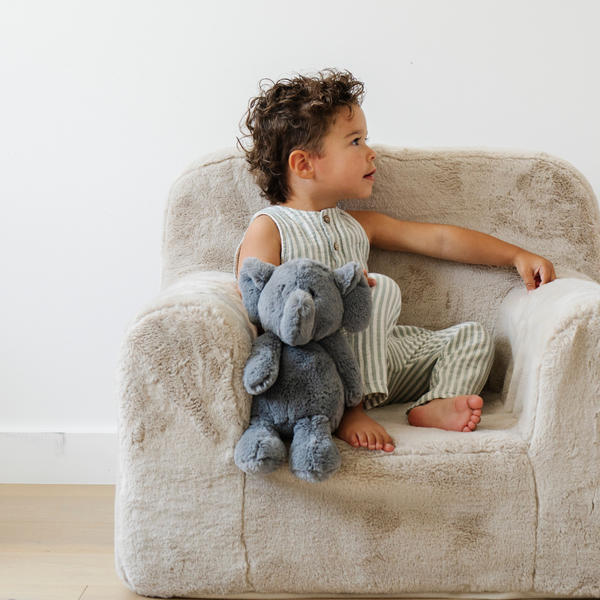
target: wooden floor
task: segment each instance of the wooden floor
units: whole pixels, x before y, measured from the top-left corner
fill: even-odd
[[[0,485],[0,600],[123,600],[144,597],[132,592],[120,581],[115,571],[113,544],[115,487],[108,485],[11,485]]]

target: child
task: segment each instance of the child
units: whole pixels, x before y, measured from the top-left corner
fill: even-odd
[[[275,82],[250,101],[246,124],[253,145],[243,149],[255,179],[272,206],[254,215],[236,254],[236,275],[244,259],[251,256],[276,265],[299,256],[318,260],[335,269],[350,261],[360,262],[367,275],[367,260],[370,246],[419,254],[466,263],[516,267],[529,291],[556,279],[553,265],[545,259],[483,233],[452,226],[401,221],[372,211],[343,211],[336,206],[341,199],[365,199],[370,196],[376,174],[375,153],[367,144],[367,125],[361,105],[365,87],[349,73],[329,69],[312,77],[300,76]],[[411,425],[466,432],[476,429],[484,400],[478,395],[486,382],[494,356],[490,335],[478,323],[467,323],[436,332],[414,327],[396,326],[401,304],[399,287],[389,278],[374,274],[367,277],[373,293],[373,315],[369,329],[361,334],[347,335],[361,368],[366,394],[359,406],[347,409],[335,435],[354,446],[393,452],[393,442],[386,430],[363,411],[390,402],[411,402],[407,416]]]

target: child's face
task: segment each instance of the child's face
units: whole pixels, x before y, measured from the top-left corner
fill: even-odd
[[[313,183],[317,186],[317,190],[320,197],[338,201],[344,199],[358,199],[370,197],[372,191],[375,170],[374,161],[376,153],[366,145],[367,129],[366,119],[361,106],[353,106],[352,117],[348,108],[344,107],[339,111],[336,119],[324,139],[323,146],[323,153],[321,157],[311,156],[314,169]]]

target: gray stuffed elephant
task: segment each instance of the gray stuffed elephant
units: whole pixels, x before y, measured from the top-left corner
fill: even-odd
[[[281,438],[293,438],[289,453],[290,469],[295,476],[310,482],[324,481],[336,472],[341,464],[341,456],[331,436],[341,421],[345,406],[356,406],[362,398],[363,388],[359,367],[341,328],[349,332],[358,332],[368,328],[372,310],[371,292],[361,266],[357,263],[349,263],[334,271],[318,261],[306,259],[291,260],[277,267],[254,258],[246,258],[240,271],[239,284],[244,305],[253,324],[262,326],[264,333],[255,340],[244,371],[244,384],[248,392],[254,395],[249,426],[235,447],[234,459],[239,468],[248,473],[268,474],[279,468],[286,460],[286,448]]]

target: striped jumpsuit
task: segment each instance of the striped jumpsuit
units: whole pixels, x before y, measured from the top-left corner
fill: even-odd
[[[431,331],[417,327],[396,325],[401,309],[401,294],[398,285],[390,278],[383,275],[369,273],[378,282],[371,288],[373,295],[373,315],[368,329],[357,334],[345,333],[359,364],[363,380],[365,400],[363,406],[367,409],[398,402],[411,402],[407,412],[434,399],[462,395],[479,394],[487,380],[493,360],[493,347],[490,335],[482,325],[472,322],[460,324],[440,331]],[[297,258],[307,258],[319,261],[335,269],[351,261],[358,262],[365,270],[370,249],[369,240],[362,226],[350,215],[337,207],[318,211],[304,211],[276,204],[254,214],[253,220],[260,215],[268,215],[277,225],[281,239],[281,263]],[[234,269],[236,274],[241,243],[236,252]]]

